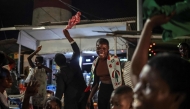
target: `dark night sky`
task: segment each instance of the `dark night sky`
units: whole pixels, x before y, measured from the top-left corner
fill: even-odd
[[[72,0],[72,5],[84,11],[98,17],[108,19],[108,18],[112,18],[129,17],[136,16],[136,1],[138,0]],[[33,1],[34,0],[0,0],[0,27],[10,27],[16,25],[31,25],[32,21]],[[173,2],[179,1],[183,1],[181,0],[172,0],[172,3],[171,0],[155,0],[161,3],[158,4],[173,4]],[[16,34],[19,32],[6,32],[6,34],[7,38],[15,37],[19,36]],[[86,14],[82,14],[84,15],[89,19],[97,19],[97,18],[90,16]],[[4,37],[4,32],[0,32],[0,39],[1,41]],[[75,14],[75,12],[72,13]]]
[[[86,12],[99,17],[104,18],[112,18],[125,17],[136,16],[136,0],[119,0],[119,3],[118,0],[72,0],[72,5]],[[26,25],[31,25],[32,18],[33,4],[33,0],[1,0],[0,5],[0,15],[1,19],[3,22],[4,27],[8,27],[10,26],[28,24]],[[88,15],[84,15],[88,18],[91,19],[98,19],[96,18]]]
[[[107,19],[110,18],[130,17],[136,16],[136,0],[72,0],[72,5],[86,12],[98,17]],[[33,4],[33,0],[0,0],[0,21],[1,19],[0,25],[1,23],[0,27],[11,27],[15,25],[31,25],[32,23],[32,18]],[[4,34],[4,32],[0,32],[0,40],[4,39],[5,37],[5,33],[7,38],[17,37],[18,35],[18,31],[6,31]],[[89,19],[99,19],[97,18],[86,14],[82,14],[84,15]],[[75,12],[72,13],[75,14]]]

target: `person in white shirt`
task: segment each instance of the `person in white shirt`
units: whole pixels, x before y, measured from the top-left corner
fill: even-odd
[[[37,50],[36,50],[31,54],[30,55],[28,58],[28,62],[29,62],[31,69],[30,67],[30,72],[28,76],[25,81],[25,83],[29,83],[31,81],[35,81],[33,80],[39,81],[37,82],[41,85],[40,86],[38,90],[38,93],[34,96],[32,96],[32,104],[34,109],[42,109],[46,98],[46,92],[47,78],[47,74],[46,74],[47,72],[52,73],[52,70],[49,68],[43,65],[43,57],[39,56],[38,55],[35,59],[35,64],[33,63],[31,59],[33,59],[31,58],[41,50],[42,46],[38,46]]]

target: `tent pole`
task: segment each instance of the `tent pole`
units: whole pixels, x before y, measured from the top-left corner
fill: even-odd
[[[80,39],[80,52],[79,63],[81,70],[82,68],[82,59],[83,57],[82,52],[81,48],[82,50],[81,45],[81,37]]]
[[[142,3],[143,5],[142,0],[137,0],[137,31],[141,31],[143,27],[143,21],[142,8]]]
[[[114,50],[114,55],[117,56],[117,37],[114,37],[115,41],[114,39],[115,43]]]
[[[19,42],[19,44],[18,57],[18,73],[20,76],[20,62],[21,50],[21,32],[18,34],[20,34],[19,39],[20,44]]]

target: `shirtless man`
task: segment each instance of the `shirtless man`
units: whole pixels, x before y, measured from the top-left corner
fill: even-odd
[[[122,85],[122,81],[120,64],[119,60],[117,56],[113,56],[109,55],[109,43],[107,39],[101,38],[96,42],[96,51],[98,55],[98,56],[94,61],[92,67],[92,72],[94,75],[94,82],[92,86],[91,92],[88,99],[86,108],[89,109],[91,104],[91,102],[90,102],[92,98],[96,92],[100,82],[100,86],[98,96],[98,109],[110,109],[110,104],[109,102],[112,91],[116,88]]]

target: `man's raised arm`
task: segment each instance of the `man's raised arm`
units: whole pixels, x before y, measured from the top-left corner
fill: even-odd
[[[71,44],[73,51],[73,53],[70,63],[74,63],[79,65],[79,64],[80,50],[77,44],[73,39],[73,37],[72,39],[67,29],[64,29],[63,32],[65,36]]]

